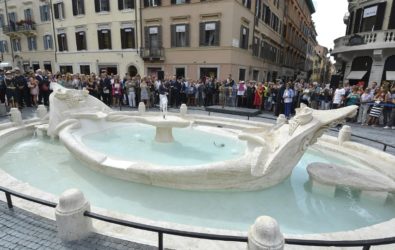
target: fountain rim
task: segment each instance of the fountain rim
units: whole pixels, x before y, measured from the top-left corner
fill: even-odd
[[[395,218],[369,226],[347,231],[341,231],[328,233],[314,234],[283,234],[292,238],[330,240],[343,240],[346,238],[349,240],[358,240],[370,238],[379,238],[392,236],[387,234],[395,227]],[[369,147],[356,142],[347,142],[342,145],[337,145],[337,138],[331,136],[325,135],[313,146],[318,148],[348,155],[365,163],[363,160],[354,155],[352,151],[363,149],[358,153],[366,157],[366,153],[380,156],[385,159],[393,161],[395,157],[389,154],[374,148]],[[227,234],[241,236],[246,236],[246,232],[209,228],[159,221],[155,221],[123,213],[112,211],[97,207],[93,207],[93,211],[97,211],[113,217],[124,218],[140,221],[147,224],[154,225],[166,226],[183,230],[223,234]],[[4,186],[13,190],[49,200],[56,201],[58,197],[54,195],[33,187],[13,177],[4,171],[0,169],[0,179]],[[33,119],[29,121],[25,121],[25,126],[13,127],[9,123],[1,127],[6,128],[0,131],[0,138],[5,139],[1,141],[0,148],[3,146],[27,136],[32,135],[34,131],[34,125],[43,123],[38,119]],[[37,204],[33,204],[27,201],[21,201],[15,200],[16,205],[22,208],[48,218],[53,219],[53,211],[46,210],[41,206]],[[97,230],[101,233],[109,234],[111,236],[118,236],[119,231],[107,232],[108,226],[102,226]],[[121,237],[128,237],[129,231],[121,230],[126,233]],[[156,239],[151,239],[153,243],[156,242]],[[4,201],[5,197],[1,197],[0,199]],[[136,237],[132,239],[136,242]],[[373,164],[367,164],[369,167]]]

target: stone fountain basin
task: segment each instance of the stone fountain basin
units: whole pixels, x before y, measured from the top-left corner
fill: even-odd
[[[208,164],[181,166],[163,166],[146,162],[125,160],[93,150],[83,143],[81,131],[88,131],[91,133],[108,128],[107,126],[117,126],[117,121],[140,122],[143,120],[137,115],[132,115],[114,116],[101,120],[94,119],[90,120],[87,115],[84,119],[76,119],[62,128],[59,133],[59,138],[67,149],[78,159],[88,165],[91,169],[116,178],[134,182],[164,187],[188,190],[204,190],[227,189],[254,190],[259,189],[276,184],[274,180],[262,182],[261,178],[252,176],[250,164],[254,147],[249,146],[244,154],[240,157],[230,160],[219,161]],[[194,119],[194,124],[204,124],[206,130],[215,129],[215,133],[223,133],[224,136],[231,136],[236,137],[246,127],[255,127],[256,124],[247,125],[243,122],[231,124],[232,128],[224,129],[220,129],[216,128],[220,123],[222,127],[225,123],[211,120],[199,119]],[[191,122],[178,117],[173,117],[168,121],[181,121],[183,125],[188,124],[188,127]],[[153,116],[147,119],[153,121],[164,118]],[[89,125],[84,124],[84,120],[88,121]],[[84,129],[85,125],[88,129]]]

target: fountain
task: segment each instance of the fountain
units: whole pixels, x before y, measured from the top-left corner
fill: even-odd
[[[10,185],[21,191],[27,189],[29,185],[58,196],[66,189],[73,187],[82,190],[93,206],[138,216],[140,221],[152,223],[165,220],[168,227],[185,229],[185,225],[192,225],[195,230],[204,231],[205,227],[245,232],[258,216],[265,214],[277,219],[285,233],[320,233],[351,230],[376,224],[372,232],[383,232],[385,228],[393,228],[395,213],[393,197],[393,183],[395,178],[394,157],[359,144],[349,141],[349,130],[345,129],[338,138],[322,135],[326,129],[355,114],[357,108],[353,106],[333,111],[320,111],[301,106],[294,118],[288,121],[280,116],[275,125],[258,122],[187,114],[187,106],[182,106],[179,114],[166,114],[155,112],[146,112],[143,104],[139,105],[138,111],[126,112],[114,111],[83,91],[67,90],[55,85],[54,92],[50,97],[51,107],[48,117],[43,110],[39,118],[8,126],[0,131],[1,162],[0,181],[5,185]],[[343,167],[342,172],[364,172],[357,182],[363,196],[345,186],[346,178],[340,183],[329,182],[323,166],[317,169],[310,176],[305,167],[316,162],[320,162]],[[364,186],[362,181],[373,171],[376,176],[386,176],[388,187],[381,189],[386,195],[378,194],[380,200],[367,201],[365,193],[377,190]],[[45,138],[25,139],[38,127],[56,141]],[[29,161],[29,166],[17,165],[14,151],[20,155],[20,162]],[[3,172],[9,173],[26,184],[15,185],[16,180]],[[320,187],[326,188],[324,192],[317,192]],[[378,159],[373,163],[368,159]]]

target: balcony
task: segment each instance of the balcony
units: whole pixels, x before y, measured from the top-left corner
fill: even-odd
[[[163,61],[165,60],[164,53],[164,48],[162,47],[158,48],[152,47],[150,48],[141,48],[140,53],[141,57],[146,61]]]
[[[34,23],[30,24],[25,24],[27,23],[19,25],[15,24],[4,26],[3,27],[3,33],[8,36],[13,37],[19,37],[21,33],[27,36],[35,36],[37,35],[36,26]]]
[[[359,33],[338,38],[334,41],[335,45],[332,54],[336,54],[350,51],[367,50],[378,49],[395,48],[395,30],[385,30],[383,31],[376,31]]]

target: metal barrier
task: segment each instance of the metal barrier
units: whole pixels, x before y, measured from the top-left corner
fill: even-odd
[[[84,211],[84,216],[114,224],[154,232],[158,233],[158,249],[163,250],[163,234],[174,235],[184,237],[203,239],[247,243],[249,238],[242,236],[223,235],[203,233],[184,231],[154,226],[123,220],[102,215],[88,211]],[[363,250],[368,250],[372,246],[395,244],[395,237],[389,237],[387,238],[372,239],[366,240],[332,241],[320,240],[298,239],[285,239],[285,244],[293,245],[306,246],[335,247],[362,247]],[[54,208],[58,205],[56,203],[44,200],[20,193],[0,186],[0,191],[4,192],[7,200],[8,208],[13,209],[12,199],[11,197],[13,196],[46,206]]]

